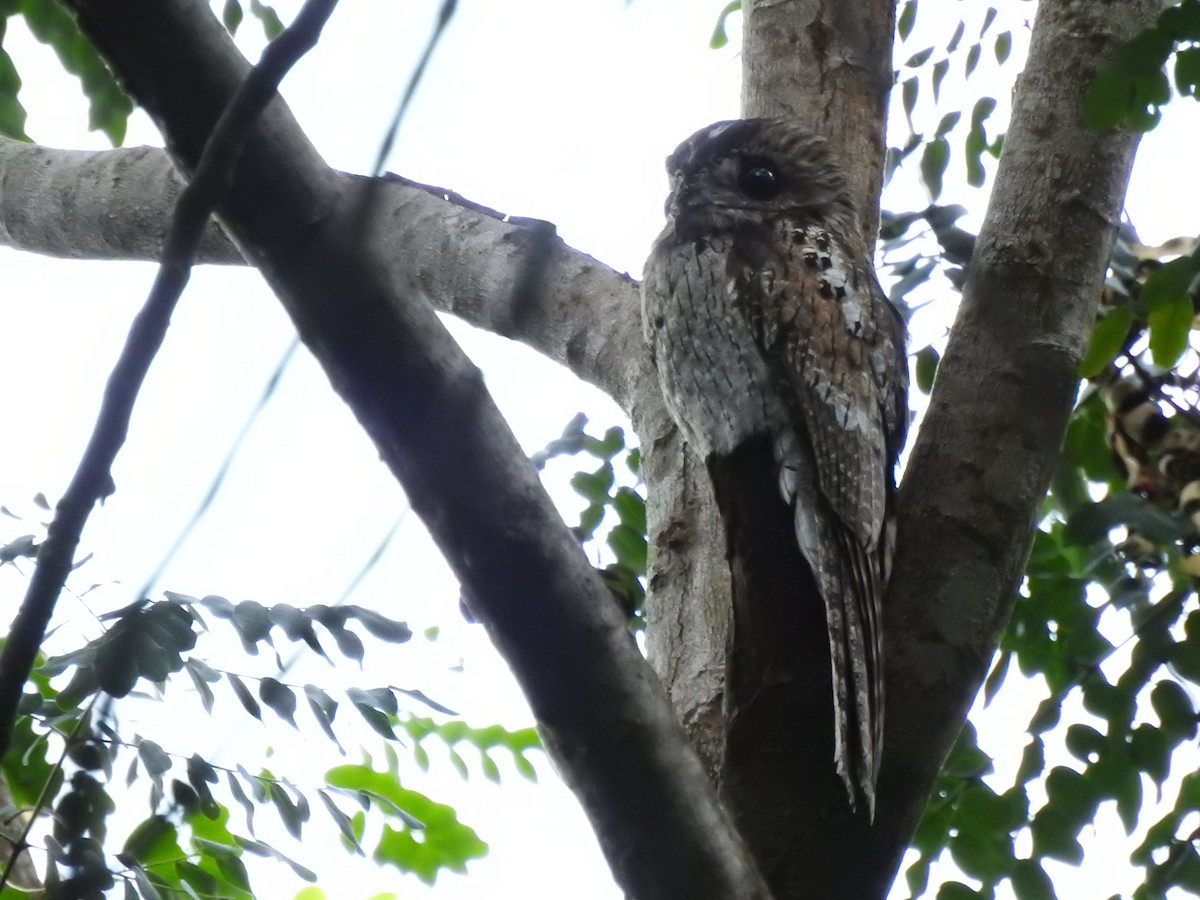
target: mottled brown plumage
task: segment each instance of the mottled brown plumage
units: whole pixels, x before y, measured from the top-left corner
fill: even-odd
[[[671,182],[666,225],[648,259],[643,284],[644,325],[669,409],[689,443],[713,473],[719,503],[732,489],[724,462],[751,442],[769,438],[782,501],[791,505],[798,548],[814,577],[826,611],[833,682],[835,764],[854,806],[860,797],[871,815],[882,745],[882,599],[893,551],[894,466],[905,436],[907,414],[904,327],[879,287],[842,175],[830,158],[824,141],[783,119],[752,119],[712,124],[685,141],[667,161]],[[755,526],[739,504],[722,502],[732,563],[740,547],[753,546]]]

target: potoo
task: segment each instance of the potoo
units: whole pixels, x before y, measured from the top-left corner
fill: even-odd
[[[749,119],[714,123],[688,138],[666,161],[672,187],[666,204],[667,222],[647,261],[642,288],[644,331],[659,373],[666,404],[688,444],[707,465],[725,526],[736,597],[738,575],[750,566],[771,567],[771,559],[752,559],[763,538],[756,508],[737,502],[741,483],[748,477],[747,462],[767,471],[773,483],[766,500],[791,508],[782,530],[794,529],[794,544],[811,573],[825,613],[833,684],[834,762],[854,808],[861,800],[872,817],[883,737],[882,599],[894,549],[894,470],[908,421],[904,325],[879,286],[847,187],[823,140],[782,119]]]

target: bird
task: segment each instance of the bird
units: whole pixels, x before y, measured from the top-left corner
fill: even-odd
[[[736,595],[737,556],[778,537],[756,532],[760,519],[777,523],[810,572],[824,609],[833,689],[834,765],[854,810],[864,809],[873,821],[883,737],[883,599],[895,548],[895,469],[908,427],[906,333],[904,322],[879,285],[846,180],[825,140],[787,118],[749,118],[713,123],[687,138],[666,161],[671,186],[665,207],[667,221],[646,262],[641,288],[644,333],[671,417],[712,478],[727,537]],[[728,462],[747,458],[770,470],[769,500],[788,505],[787,516],[761,516],[736,499],[740,474]],[[738,456],[750,445],[770,448],[758,456]]]

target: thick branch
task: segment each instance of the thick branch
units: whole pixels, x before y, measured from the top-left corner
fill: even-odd
[[[1086,0],[1042,0],[1038,8],[1027,67],[1018,80],[1012,121],[958,315],[902,489],[899,546],[887,611],[887,682],[905,689],[889,693],[885,762],[880,789],[881,818],[862,857],[881,887],[887,882],[917,824],[938,768],[955,740],[1009,618],[1029,550],[1035,521],[1055,466],[1078,387],[1077,367],[1094,320],[1138,138],[1124,131],[1095,132],[1082,125],[1080,111],[1084,91],[1099,69],[1114,58],[1117,46],[1151,22],[1160,4],[1152,0],[1105,5]]]
[[[418,293],[422,282],[383,263],[393,250],[363,231],[361,190],[349,192],[313,152],[280,100],[271,105],[248,141],[229,201],[219,211],[244,252],[272,284],[305,341],[379,448],[471,597],[471,603],[522,683],[560,769],[584,803],[619,882],[636,898],[765,898],[765,890],[677,724],[660,688],[625,628],[623,617],[557,513],[482,384],[482,379]],[[81,22],[165,134],[169,148],[187,169],[194,166],[207,133],[248,67],[203,0],[75,0]],[[538,264],[557,265],[553,247],[517,276],[517,285],[539,282]]]
[[[503,219],[502,215],[445,191],[390,177],[381,184],[374,202],[389,250],[384,262],[395,282],[407,285],[436,307],[476,326],[527,344],[613,396],[625,408],[656,398],[659,392],[642,346],[637,289],[632,279],[563,244],[547,223]],[[52,149],[0,137],[0,244],[62,258],[159,260],[171,208],[182,187],[182,180],[164,149],[142,147],[96,152]],[[208,231],[198,253],[198,263],[242,264],[242,254],[215,223]],[[352,191],[357,177],[337,173],[330,189],[343,193]],[[316,153],[305,141],[305,154]]]

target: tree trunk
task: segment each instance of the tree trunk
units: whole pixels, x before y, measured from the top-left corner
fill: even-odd
[[[902,487],[900,546],[886,601],[886,736],[877,815],[873,826],[851,812],[833,769],[831,696],[827,641],[818,606],[811,603],[788,620],[775,598],[760,598],[753,621],[734,628],[724,541],[704,472],[690,457],[668,478],[680,441],[667,431],[639,430],[647,450],[652,560],[647,641],[652,659],[778,900],[803,896],[884,898],[920,817],[937,771],[956,738],[1011,612],[1040,503],[1050,480],[1078,384],[1076,369],[1094,318],[1137,139],[1125,132],[1091,133],[1078,120],[1083,91],[1094,75],[1158,11],[1152,0],[1100,7],[1088,0],[1043,0],[988,213],[949,349]],[[836,4],[799,0],[745,3],[744,113],[793,115],[827,137],[850,174],[868,228],[876,222],[894,9],[886,0]],[[725,683],[727,661],[743,642],[781,644],[784,633],[795,642],[791,665],[766,688]]]

